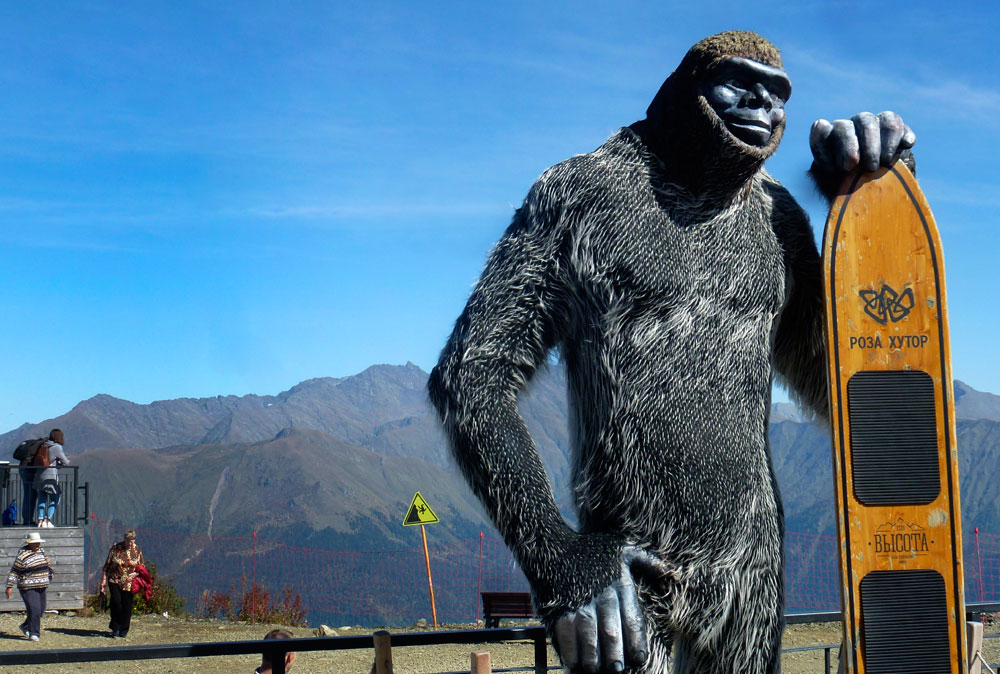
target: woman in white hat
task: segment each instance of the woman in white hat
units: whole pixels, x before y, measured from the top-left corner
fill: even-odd
[[[27,617],[20,627],[21,632],[32,641],[38,641],[40,632],[40,620],[46,608],[46,590],[52,577],[52,572],[49,559],[40,546],[44,541],[38,532],[29,532],[24,541],[25,544],[18,553],[7,577],[6,590],[7,599],[11,597],[13,587],[16,583],[26,608]]]

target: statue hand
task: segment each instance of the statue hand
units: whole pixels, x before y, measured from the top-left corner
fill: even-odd
[[[875,115],[866,111],[855,115],[849,120],[841,119],[830,122],[822,118],[814,122],[810,134],[810,144],[816,166],[822,171],[829,174],[843,174],[858,168],[866,172],[873,172],[881,166],[890,166],[903,150],[911,148],[916,143],[916,136],[895,112],[887,111]]]
[[[666,573],[662,562],[643,550],[627,545],[621,550],[619,577],[588,603],[575,610],[564,613],[555,622],[552,632],[553,641],[565,667],[571,672],[620,672],[626,667],[640,667],[647,661],[649,650],[645,621],[635,588],[634,577],[662,578]]]

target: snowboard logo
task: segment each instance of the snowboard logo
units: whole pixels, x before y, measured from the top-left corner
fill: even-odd
[[[886,325],[890,320],[894,323],[907,318],[915,303],[912,288],[907,288],[900,294],[888,285],[883,284],[881,290],[861,290],[859,295],[863,302],[865,313],[882,325]]]

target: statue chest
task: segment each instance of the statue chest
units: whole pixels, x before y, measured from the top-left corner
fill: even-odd
[[[584,290],[579,298],[601,311],[667,318],[677,312],[721,320],[771,323],[779,313],[786,295],[784,258],[781,244],[771,227],[770,200],[753,195],[738,206],[705,218],[689,217],[683,208],[666,209],[655,199],[625,194],[618,200],[605,198],[605,208],[593,213],[593,217],[582,221],[571,240],[571,271],[576,286]]]

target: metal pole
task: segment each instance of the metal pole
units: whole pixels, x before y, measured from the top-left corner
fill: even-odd
[[[535,674],[546,674],[547,670],[547,647],[545,634],[544,633],[534,639],[534,660]]]
[[[433,626],[436,630],[438,626],[436,614],[436,610],[429,558],[429,553],[428,549],[425,528],[425,524],[420,525],[421,530],[426,567],[431,606],[432,610]]]
[[[255,623],[256,613],[256,561],[256,542],[257,532],[253,530],[252,539],[252,572],[251,595],[252,611],[251,624]]]
[[[80,522],[79,509],[79,494],[81,487],[78,482],[79,474],[79,466],[71,466],[71,480],[73,496],[70,516],[65,519],[68,526],[78,527]],[[62,504],[65,512],[69,504]]]
[[[475,601],[474,622],[478,624],[479,607],[481,599],[482,572],[483,558],[483,541],[484,535],[481,530],[479,538],[479,557],[478,564],[477,587],[477,591]]]
[[[88,574],[85,586],[89,586],[90,579],[93,577],[92,568],[95,551],[94,528],[94,521],[96,517],[95,513],[91,513],[90,524],[90,557],[88,561]]]
[[[978,575],[980,594],[980,602],[985,602],[984,593],[984,588],[982,570],[980,545],[979,532],[979,528],[975,526],[974,533],[975,531],[978,571]]]
[[[84,483],[84,511],[83,519],[85,523],[87,518],[87,513],[90,512],[89,505],[89,481]]]

